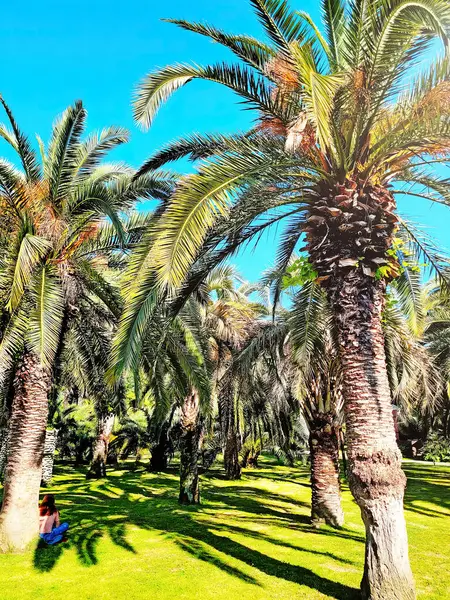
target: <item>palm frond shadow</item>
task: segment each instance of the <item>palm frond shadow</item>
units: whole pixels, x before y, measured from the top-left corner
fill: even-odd
[[[242,543],[242,536],[296,550],[300,553],[311,553],[319,558],[329,558],[345,564],[352,563],[345,557],[311,548],[301,547],[250,528],[252,521],[274,523],[281,527],[304,530],[313,533],[308,517],[297,512],[305,507],[300,503],[296,506],[292,498],[257,488],[232,485],[219,487],[205,477],[203,488],[204,504],[197,507],[180,508],[176,502],[178,481],[173,474],[151,475],[144,471],[123,472],[104,481],[90,482],[85,480],[82,473],[72,473],[64,482],[53,490],[65,518],[70,519],[69,543],[54,547],[43,547],[40,543],[35,550],[33,561],[35,569],[49,574],[68,548],[75,548],[79,560],[83,565],[94,568],[98,561],[97,547],[101,537],[108,535],[112,542],[128,552],[137,552],[127,539],[127,529],[136,527],[156,531],[170,538],[178,547],[199,560],[205,561],[247,583],[260,586],[257,576],[228,563],[227,556],[268,575],[309,587],[338,600],[358,598],[357,589],[318,575],[308,568],[288,563],[267,555]],[[213,518],[220,511],[233,511],[241,524],[221,522]],[[323,529],[318,535],[335,535],[346,537],[346,533]]]

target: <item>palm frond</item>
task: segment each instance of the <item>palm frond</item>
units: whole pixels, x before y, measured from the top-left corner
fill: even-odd
[[[33,182],[37,181],[40,177],[41,173],[39,163],[36,154],[31,145],[27,137],[20,130],[8,105],[0,94],[0,101],[7,115],[12,128],[12,132],[8,132],[4,127],[0,127],[0,134],[17,152],[22,163],[22,165],[28,181]]]
[[[246,66],[221,64],[203,67],[194,65],[179,64],[166,67],[149,75],[142,81],[137,90],[134,102],[134,118],[143,126],[148,128],[152,122],[161,105],[178,89],[193,79],[197,78],[219,83],[233,90],[247,103],[259,109],[265,113],[274,115],[284,121],[288,120],[293,111],[293,107],[281,102],[267,84],[265,78],[255,75]]]
[[[60,334],[64,311],[64,296],[60,280],[54,269],[49,266],[44,266],[36,277],[36,284],[33,288],[33,292],[35,307],[30,316],[29,328],[27,334],[27,338],[32,348],[43,364],[47,366],[51,366],[59,344]]]
[[[268,35],[277,48],[279,52],[290,58],[290,44],[293,42],[303,42],[307,39],[308,31],[301,19],[299,19],[297,13],[290,10],[288,3],[284,0],[250,0],[260,21]]]
[[[45,239],[35,235],[25,233],[19,244],[13,266],[9,296],[6,308],[11,312],[15,311],[19,304],[25,291],[30,285],[36,268],[51,249],[51,244]]]
[[[228,34],[208,24],[198,23],[193,23],[180,19],[165,19],[166,22],[172,23],[184,29],[210,38],[216,42],[220,43],[230,49],[236,55],[247,63],[248,65],[257,69],[263,74],[265,74],[265,67],[268,61],[275,56],[274,50],[269,46],[250,36],[244,35],[236,35]]]
[[[83,107],[81,101],[77,101],[74,105],[69,107],[56,122],[53,127],[51,140],[49,145],[46,163],[45,164],[45,176],[48,180],[49,184],[50,197],[58,209],[66,198],[76,170],[80,137],[84,130],[87,113]]]
[[[121,127],[110,127],[102,130],[100,133],[93,133],[83,142],[77,148],[77,156],[75,170],[75,175],[79,178],[85,177],[90,175],[93,169],[97,167],[102,159],[106,156],[108,152],[120,145],[126,143],[129,139],[129,134],[127,130]]]

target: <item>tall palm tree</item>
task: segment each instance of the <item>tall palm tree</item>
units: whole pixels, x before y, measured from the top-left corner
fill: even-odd
[[[151,252],[159,286],[172,290],[182,283],[208,233],[217,225],[232,246],[284,217],[288,225],[279,250],[279,264],[287,264],[292,251],[302,239],[316,277],[328,295],[338,333],[343,372],[351,489],[360,508],[366,529],[366,562],[361,590],[364,598],[415,598],[415,591],[408,557],[407,538],[402,506],[405,482],[395,436],[381,322],[386,284],[398,271],[397,260],[389,253],[401,221],[396,211],[396,195],[401,192],[445,204],[449,201],[447,181],[433,171],[434,164],[447,161],[449,146],[449,47],[450,7],[445,0],[387,0],[323,1],[323,29],[305,13],[291,11],[285,0],[250,0],[269,40],[261,42],[245,35],[229,35],[209,25],[176,21],[182,28],[202,34],[228,47],[240,60],[238,64],[205,66],[178,64],[150,74],[141,82],[134,105],[136,120],[148,127],[162,103],[177,89],[196,78],[218,82],[236,92],[246,103],[261,112],[259,122],[252,132],[233,136],[192,136],[164,149],[145,164],[147,169],[182,156],[204,159],[197,172],[180,181],[161,222],[161,233],[155,237]],[[439,39],[443,41],[444,53],[423,73],[416,68]],[[132,324],[143,312],[138,301],[129,303],[123,327],[132,332]],[[142,298],[155,282],[144,278],[136,281],[136,298]]]
[[[178,315],[173,319],[170,305],[156,296],[147,305],[150,314],[138,353],[133,358],[133,362],[128,366],[135,378],[138,396],[144,374],[147,381],[146,394],[153,396],[153,425],[160,425],[159,432],[160,437],[164,432],[164,422],[170,419],[175,405],[179,414],[180,485],[179,504],[200,504],[200,492],[198,463],[203,434],[203,419],[211,410],[211,363],[208,352],[208,339],[198,302],[193,300],[186,303]],[[127,275],[132,274],[132,267]]]
[[[132,181],[133,171],[122,165],[101,163],[107,151],[127,141],[127,132],[120,128],[109,128],[82,140],[87,114],[80,101],[68,108],[54,124],[50,142],[46,149],[39,139],[40,157],[18,126],[8,106],[2,99],[10,127],[0,126],[0,135],[16,151],[22,170],[5,160],[0,160],[0,197],[8,207],[12,222],[9,250],[1,255],[0,284],[2,303],[2,336],[0,346],[1,384],[14,372],[13,396],[9,426],[8,452],[2,508],[0,516],[0,551],[24,549],[38,533],[37,507],[45,432],[54,363],[71,322],[78,310],[77,304],[81,296],[91,298],[91,302],[105,302],[110,292],[102,274],[103,263],[95,246],[102,227],[114,226],[119,240],[125,240],[125,232],[119,214],[130,208],[137,198],[166,194],[171,186],[168,178],[146,177]]]

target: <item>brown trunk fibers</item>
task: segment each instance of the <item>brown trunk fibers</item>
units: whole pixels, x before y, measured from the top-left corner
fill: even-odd
[[[314,420],[310,426],[311,485],[312,491],[312,505],[311,515],[313,524],[317,526],[323,523],[336,527],[341,527],[344,522],[344,516],[341,504],[339,473],[339,427],[334,425],[334,415],[324,415],[316,414]]]
[[[201,427],[199,423],[199,396],[197,391],[193,389],[185,398],[181,408],[181,427],[180,450],[180,483],[179,504],[200,504],[200,497],[198,464]]]
[[[44,445],[48,408],[48,396],[51,380],[49,370],[43,367],[38,357],[31,353],[25,353],[18,366],[14,382],[14,394],[9,425],[9,440],[8,457],[5,474],[3,502],[0,517],[0,551],[23,551],[38,536],[38,507]]]
[[[381,321],[387,278],[395,274],[396,262],[387,255],[398,220],[394,213],[395,203],[388,189],[348,180],[343,184],[328,190],[324,184],[322,195],[308,217],[307,238],[311,261],[318,273],[320,282],[326,290],[333,310],[342,362],[350,490],[359,506],[366,529],[365,569],[361,586],[363,598],[373,600],[411,600],[415,598],[414,583],[409,563],[407,538],[403,507],[403,498],[406,479],[401,467],[401,455],[396,443]],[[380,265],[388,268],[384,275],[379,270]]]
[[[94,444],[92,464],[87,475],[88,478],[102,478],[106,477],[106,467],[108,454],[109,444],[114,424],[115,415],[111,413],[98,416],[97,432],[97,436]]]

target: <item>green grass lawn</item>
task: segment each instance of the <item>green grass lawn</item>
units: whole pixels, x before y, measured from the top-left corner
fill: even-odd
[[[177,504],[177,472],[155,475],[143,471],[112,471],[107,480],[86,481],[84,473],[67,467],[58,467],[51,491],[56,494],[64,518],[71,522],[70,542],[54,548],[36,548],[34,552],[24,555],[0,556],[0,599],[5,600],[34,600],[38,598],[77,600],[143,600],[241,600],[245,597],[254,600],[308,600],[330,598],[345,600],[357,599],[364,554],[363,529],[358,510],[348,491],[344,491],[345,528],[337,531],[324,527],[316,532],[309,524],[309,486],[307,469],[277,466],[266,458],[258,470],[246,471],[240,482],[227,482],[218,469],[202,480],[203,503],[200,507],[181,508]],[[420,599],[450,600],[450,467],[405,463],[409,483],[405,501],[410,544],[410,554]]]

